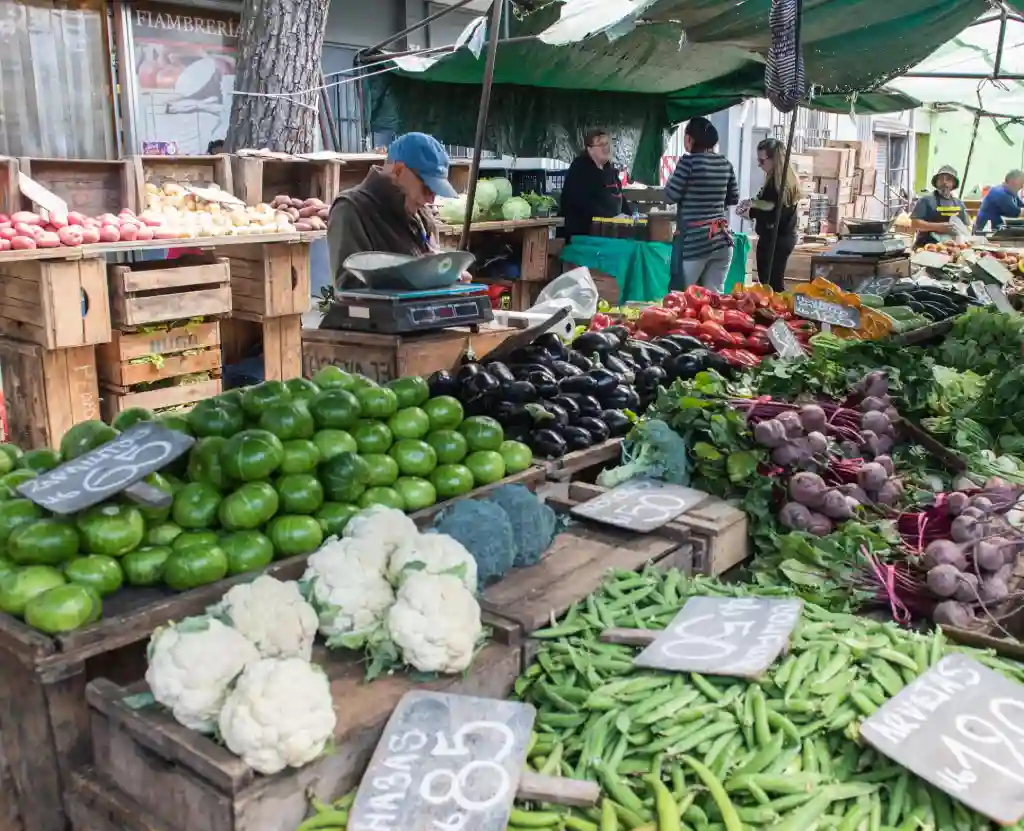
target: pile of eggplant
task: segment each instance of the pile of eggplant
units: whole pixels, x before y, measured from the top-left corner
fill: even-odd
[[[628,433],[632,424],[631,414],[640,415],[655,398],[658,388],[680,378],[690,378],[706,368],[730,374],[729,364],[693,337],[670,335],[647,342],[632,339],[626,327],[615,326],[596,332],[584,332],[568,347],[554,332],[541,335],[530,344],[513,350],[505,361],[491,360],[463,364],[455,373],[440,370],[428,378],[431,396],[450,395],[462,402],[466,416],[488,415],[501,423],[507,438],[525,442],[537,456],[552,459]]]

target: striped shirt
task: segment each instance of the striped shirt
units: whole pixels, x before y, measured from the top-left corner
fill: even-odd
[[[706,257],[718,250],[732,246],[732,237],[728,229],[727,206],[739,204],[738,186],[733,167],[727,158],[714,152],[687,154],[680,158],[665,188],[666,201],[677,204],[677,238],[681,240],[683,260],[692,260]],[[715,220],[721,220],[721,225],[716,227],[711,224]]]

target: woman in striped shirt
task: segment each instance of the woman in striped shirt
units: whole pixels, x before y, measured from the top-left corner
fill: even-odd
[[[688,154],[681,157],[665,188],[666,200],[677,205],[677,228],[673,243],[670,290],[678,290],[696,284],[722,292],[732,259],[732,237],[728,224],[727,206],[739,204],[738,185],[733,167],[727,158],[712,151],[718,142],[718,132],[708,119],[699,117],[689,120],[684,132],[684,147]]]

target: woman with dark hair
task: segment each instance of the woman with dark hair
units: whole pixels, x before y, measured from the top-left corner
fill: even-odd
[[[770,285],[773,290],[780,292],[785,290],[784,276],[788,259],[796,245],[797,204],[800,198],[800,183],[791,165],[788,170],[784,184],[782,177],[785,155],[785,146],[778,139],[770,138],[760,142],[757,147],[758,164],[765,174],[765,180],[754,206],[746,201],[738,212],[753,220],[758,238],[756,249],[756,263],[759,282]],[[775,224],[776,208],[781,198],[782,209],[777,228]],[[778,236],[772,258],[773,236]]]
[[[590,233],[592,219],[596,217],[608,218],[630,213],[632,209],[624,197],[618,171],[611,162],[612,152],[610,137],[604,129],[593,129],[586,133],[584,150],[572,163],[567,171],[561,195],[560,212],[564,219],[564,235],[568,241],[575,235],[585,235]]]
[[[728,159],[713,151],[718,142],[718,132],[708,119],[699,117],[689,120],[684,132],[684,147],[688,154],[680,158],[665,188],[666,202],[677,204],[677,226],[672,248],[670,290],[680,290],[696,283],[720,293],[723,289],[732,259],[733,243],[728,223],[727,207],[738,203],[739,197],[735,172]]]

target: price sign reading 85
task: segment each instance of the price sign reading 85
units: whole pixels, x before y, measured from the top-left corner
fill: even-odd
[[[672,622],[635,660],[636,666],[711,674],[755,677],[767,669],[785,647],[791,632],[801,614],[802,604],[800,600],[750,597],[727,598],[717,597],[695,597],[690,599]]]
[[[637,479],[625,483],[592,499],[573,507],[570,512],[575,516],[592,520],[640,533],[647,533],[665,524],[706,499],[708,495],[702,491],[649,479]]]
[[[535,715],[534,708],[519,703],[416,691],[405,696],[395,710],[360,785],[348,822],[348,831],[504,831],[518,786]]]

